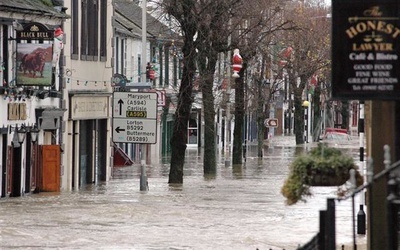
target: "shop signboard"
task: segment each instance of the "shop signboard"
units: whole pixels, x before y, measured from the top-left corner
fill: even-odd
[[[400,98],[400,10],[398,1],[394,0],[354,0],[350,1],[346,0],[332,0],[332,97],[335,99],[355,100],[356,99],[363,100],[384,99],[391,100]]]

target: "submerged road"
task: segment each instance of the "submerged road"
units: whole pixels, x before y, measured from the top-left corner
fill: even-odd
[[[304,151],[304,147],[295,147],[292,137],[277,139],[271,147],[266,147],[264,159],[260,162],[255,156],[255,147],[249,146],[246,164],[238,167],[224,167],[224,159],[220,159],[217,174],[214,178],[205,178],[203,174],[201,153],[196,149],[188,149],[184,175],[184,184],[180,186],[168,186],[169,164],[153,164],[147,167],[149,191],[145,192],[139,191],[140,167],[136,165],[115,169],[112,180],[96,185],[87,186],[76,192],[48,193],[33,194],[14,198],[5,198],[0,200],[0,249],[169,249],[236,249],[294,249],[307,242],[317,233],[319,225],[319,210],[326,209],[326,198],[336,196],[336,187],[320,187],[311,189],[313,196],[308,198],[306,203],[301,202],[291,206],[285,205],[285,199],[279,192],[288,173],[290,163],[297,154]],[[337,245],[352,244],[351,201],[337,202],[336,213]],[[357,242],[365,243],[365,236],[357,236]]]

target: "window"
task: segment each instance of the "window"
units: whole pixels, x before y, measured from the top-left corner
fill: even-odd
[[[141,80],[141,56],[139,53],[137,60],[138,58],[138,82],[141,82],[142,78]],[[144,78],[143,82],[147,81],[145,79]]]
[[[73,0],[72,3],[72,8],[71,12],[72,16],[71,23],[72,27],[71,34],[71,42],[72,46],[71,51],[71,59],[75,59],[76,60],[78,59],[79,51],[79,42],[78,27],[79,4],[78,0]]]
[[[98,4],[98,0],[82,0],[81,26],[81,60],[86,60],[93,61],[98,59],[98,38],[99,18],[98,11],[99,13]]]
[[[100,9],[101,7],[100,14],[100,55],[100,59],[101,61],[105,61],[107,56],[107,0],[101,0],[101,4]]]
[[[169,54],[170,56],[170,48],[169,46],[165,48],[165,54],[164,52],[165,58],[164,57],[165,63],[165,65],[164,86],[168,87],[169,85],[169,69],[170,65],[169,63],[170,59]]]
[[[107,55],[107,4],[107,0],[72,0],[71,21],[71,41],[72,47],[71,54],[71,58],[76,60],[79,59],[79,52],[80,54],[80,59],[83,60],[98,61],[100,56],[100,61],[106,61]],[[81,25],[81,29],[79,32],[79,22]]]

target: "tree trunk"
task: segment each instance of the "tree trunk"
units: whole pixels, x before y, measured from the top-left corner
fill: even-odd
[[[341,110],[342,121],[341,128],[345,129],[349,129],[349,115],[348,117],[349,111],[349,102],[347,101],[342,101]]]
[[[193,82],[195,69],[195,62],[196,56],[194,52],[193,37],[187,34],[182,51],[184,56],[183,63],[182,79],[179,91],[177,109],[176,107],[174,126],[171,141],[171,160],[169,178],[168,183],[179,184],[183,184],[183,169],[184,165],[187,140],[188,121],[189,119],[193,100],[192,95]]]
[[[213,90],[213,82],[214,71],[216,64],[216,59],[208,57],[208,63],[206,73],[200,75],[204,75],[204,81],[202,87],[202,95],[204,118],[205,127],[204,136],[204,147],[203,164],[203,168],[204,174],[208,175],[212,175],[216,174],[216,144],[215,115],[214,99]],[[201,57],[199,61],[202,61]]]
[[[314,127],[313,136],[313,141],[315,142],[319,141],[319,140],[321,133],[321,121],[322,123],[321,109],[320,102],[321,102],[320,98],[321,92],[321,88],[319,84],[316,87],[315,85],[314,93],[312,98],[313,108],[313,129]]]
[[[240,77],[235,79],[235,118],[234,133],[232,155],[232,165],[238,164],[242,164],[242,155],[243,151],[242,147],[243,143],[243,131],[244,109],[244,84],[243,73],[245,68],[245,64],[243,64],[243,67],[239,73]]]
[[[294,74],[290,74],[289,79],[290,85],[293,90],[294,96],[294,106],[295,110],[294,115],[294,131],[295,135],[296,145],[303,144],[304,144],[305,140],[305,108],[307,107],[303,107],[303,99],[302,99],[304,88],[305,90],[306,82],[309,77],[306,75],[301,75],[300,78],[300,82],[297,86],[297,78]]]
[[[294,95],[294,106],[295,110],[294,115],[294,129],[296,145],[300,144],[304,144],[304,132],[305,126],[304,117],[304,108],[306,108],[302,106],[302,95],[301,95],[302,90],[297,88]],[[300,92],[300,94],[296,93],[296,92]]]
[[[215,118],[214,101],[214,97],[212,91],[212,80],[211,83],[207,83],[203,88],[203,97],[204,119],[205,124],[204,135],[204,151],[203,162],[204,174],[216,174],[216,148],[215,137],[216,133],[215,128]]]

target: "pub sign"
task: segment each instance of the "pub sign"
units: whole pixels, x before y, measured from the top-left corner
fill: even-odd
[[[369,0],[332,0],[332,95],[333,99],[362,100],[384,99],[389,100],[400,99],[400,7],[397,0],[377,0],[373,1]]]
[[[41,23],[34,22],[24,25],[23,30],[17,31],[17,54],[16,59],[17,71],[17,85],[40,86],[50,86],[52,82],[52,67],[53,45],[54,31],[49,29]]]

